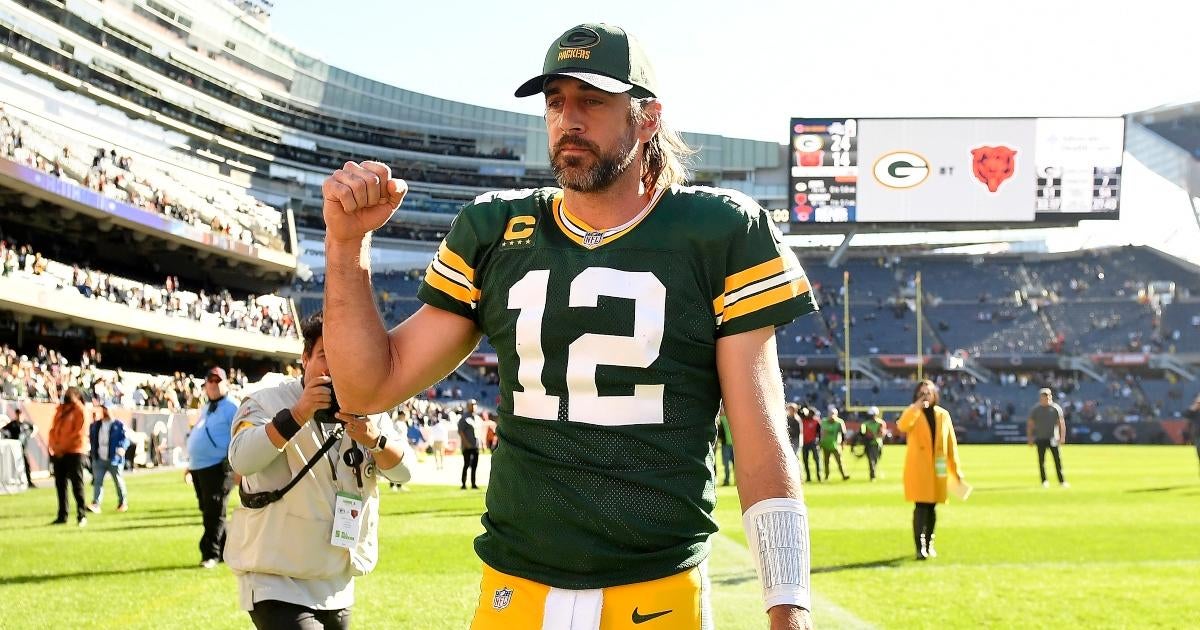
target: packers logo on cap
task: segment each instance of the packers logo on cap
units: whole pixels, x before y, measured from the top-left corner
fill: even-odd
[[[572,49],[589,48],[596,45],[600,40],[599,34],[595,30],[585,27],[577,27],[564,35],[558,43],[560,49]]]
[[[599,34],[595,30],[585,27],[577,27],[564,35],[558,42],[559,50],[556,60],[560,62],[570,59],[588,60],[591,56],[591,51],[586,49],[593,47],[600,42]]]

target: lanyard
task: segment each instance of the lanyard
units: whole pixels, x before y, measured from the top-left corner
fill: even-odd
[[[330,451],[339,450],[344,432],[339,429],[333,432],[337,437],[336,447],[325,452],[324,455],[329,462],[333,480],[337,482],[336,464],[336,460]],[[321,435],[322,442],[326,441],[326,435],[324,430],[323,423],[317,422],[318,430]]]

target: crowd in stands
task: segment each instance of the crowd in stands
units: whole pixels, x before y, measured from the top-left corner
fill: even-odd
[[[215,185],[199,188],[195,177],[186,183],[169,168],[161,168],[130,153],[110,146],[101,146],[97,141],[30,117],[22,119],[0,106],[0,157],[47,173],[55,177],[93,190],[118,201],[198,227],[205,227],[236,241],[283,251],[282,214],[240,190]]]
[[[178,410],[199,408],[203,402],[202,380],[180,372],[167,376],[131,375],[118,368],[114,370],[101,368],[102,356],[95,348],[82,352],[79,362],[71,364],[65,355],[40,344],[35,355],[21,355],[7,345],[0,345],[0,398],[11,400],[28,400],[42,402],[59,402],[68,388],[75,387],[84,392],[86,400],[119,407]],[[244,372],[236,369],[230,371],[231,387],[236,390],[248,382]]]
[[[74,264],[70,266],[47,258],[30,246],[11,243],[0,236],[0,276],[19,276],[60,289],[73,289],[86,298],[102,300],[172,317],[182,317],[220,327],[254,332],[277,337],[297,337],[298,333],[290,301],[274,296],[249,296],[244,300],[235,300],[227,289],[211,294],[202,289],[197,292],[184,290],[177,276],[167,276],[163,285],[152,285],[116,276]]]

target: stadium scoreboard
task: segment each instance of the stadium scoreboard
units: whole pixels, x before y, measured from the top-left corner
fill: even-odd
[[[1125,119],[1119,118],[929,118],[917,119],[795,118],[791,120],[789,152],[790,223],[1008,223],[1119,218]]]

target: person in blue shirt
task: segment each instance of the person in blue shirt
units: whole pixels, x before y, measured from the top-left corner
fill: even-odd
[[[228,397],[228,380],[225,370],[220,367],[213,367],[207,372],[204,388],[209,403],[202,411],[201,419],[193,428],[187,439],[189,462],[188,470],[203,518],[204,532],[200,540],[201,568],[213,569],[222,558],[225,541],[225,524],[228,496],[233,486],[233,473],[228,458],[232,424],[239,405]]]
[[[92,449],[93,501],[86,509],[94,513],[100,513],[103,494],[103,486],[106,475],[112,477],[116,486],[118,497],[117,512],[125,512],[127,508],[127,492],[122,473],[124,467],[126,451],[130,445],[130,441],[126,433],[124,425],[119,419],[112,418],[106,404],[101,403],[97,405],[99,417],[91,424],[89,432]]]

